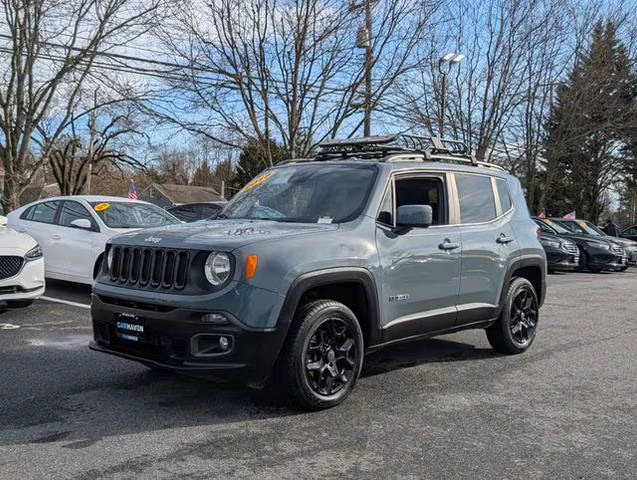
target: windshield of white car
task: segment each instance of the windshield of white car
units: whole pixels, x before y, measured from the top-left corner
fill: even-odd
[[[325,164],[314,163],[303,165],[291,165],[265,171],[247,184],[225,207],[218,218],[235,218],[271,220],[281,222],[340,223],[349,221],[357,217],[364,207],[376,177],[377,168],[373,165],[357,164]]]
[[[180,221],[164,210],[154,205],[144,203],[130,202],[90,202],[91,207],[108,228],[148,228],[176,224],[180,223]]]

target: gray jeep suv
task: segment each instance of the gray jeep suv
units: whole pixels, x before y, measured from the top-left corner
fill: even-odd
[[[496,166],[476,161],[461,142],[403,135],[326,142],[315,159],[289,161],[269,169],[247,184],[225,207],[218,220],[146,230],[115,237],[106,247],[106,260],[91,294],[94,339],[89,348],[144,363],[148,366],[208,377],[240,378],[258,387],[271,377],[284,383],[303,406],[323,409],[341,403],[351,391],[361,371],[365,354],[387,345],[470,328],[484,328],[493,349],[503,353],[523,353],[533,342],[545,289],[546,256],[538,238],[537,226],[530,218],[519,181]]]

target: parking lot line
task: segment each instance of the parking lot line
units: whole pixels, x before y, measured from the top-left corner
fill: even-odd
[[[40,299],[41,300],[68,305],[77,307],[81,308],[90,309],[90,305],[88,305],[76,302],[65,300],[54,298],[53,297],[41,296]]]

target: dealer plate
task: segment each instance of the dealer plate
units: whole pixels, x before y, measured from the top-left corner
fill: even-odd
[[[115,326],[120,337],[126,340],[135,341],[143,340],[146,332],[143,318],[129,313],[120,313],[115,315]]]

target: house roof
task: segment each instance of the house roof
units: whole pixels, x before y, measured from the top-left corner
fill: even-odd
[[[193,203],[200,202],[215,201],[222,200],[221,196],[215,189],[208,187],[184,185],[170,184],[161,184],[153,183],[143,191],[145,192],[153,187],[160,191],[175,204]]]

